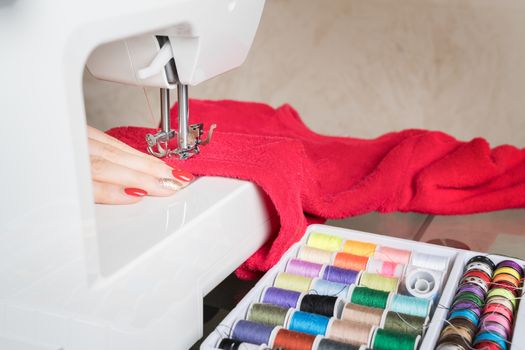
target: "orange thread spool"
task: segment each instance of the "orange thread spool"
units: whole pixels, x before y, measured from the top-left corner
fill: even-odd
[[[370,257],[370,256],[374,255],[377,245],[372,243],[364,242],[359,241],[347,240],[344,244],[342,251],[348,253],[355,255]]]
[[[369,258],[365,256],[354,255],[347,253],[341,252],[335,255],[334,263],[333,264],[337,267],[348,269],[356,271],[366,270],[367,265]]]
[[[315,336],[308,334],[298,332],[285,329],[280,329],[276,335],[275,339],[273,343],[272,348],[276,349],[279,348],[289,350],[311,350],[313,346],[315,340]]]
[[[494,277],[492,281],[492,285],[498,286],[500,284],[504,284],[508,283],[517,288],[519,288],[519,284],[520,284],[519,280],[514,277],[514,276],[507,274],[499,274]]]

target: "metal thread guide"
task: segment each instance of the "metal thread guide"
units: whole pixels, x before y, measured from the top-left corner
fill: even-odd
[[[170,103],[169,90],[164,88],[160,88],[161,114],[161,129],[155,134],[147,134],[146,139],[148,152],[153,155],[160,158],[177,154],[182,161],[194,155],[199,153],[199,146],[203,146],[209,143],[216,125],[212,123],[205,139],[201,139],[204,133],[204,126],[202,123],[189,125],[189,108],[188,85],[177,83],[178,113],[178,131],[170,129]],[[177,149],[169,149],[169,141],[176,137],[177,139]]]

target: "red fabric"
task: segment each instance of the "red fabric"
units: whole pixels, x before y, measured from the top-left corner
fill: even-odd
[[[361,139],[346,137],[333,137],[316,134],[306,127],[295,110],[288,105],[275,109],[264,104],[229,101],[204,101],[192,100],[190,104],[192,122],[216,123],[218,127],[209,146],[203,147],[200,155],[184,162],[171,158],[166,162],[180,166],[198,175],[224,176],[254,181],[269,195],[280,217],[280,232],[249,258],[236,272],[240,278],[250,278],[274,265],[291,245],[300,239],[308,223],[322,220],[314,218],[341,218],[372,212],[411,211],[432,214],[464,214],[511,208],[525,207],[525,150],[506,145],[491,149],[485,139],[477,138],[469,142],[459,141],[444,133],[424,130],[411,130],[389,133],[375,139]],[[112,129],[107,133],[145,152],[144,134],[153,130],[134,127]],[[171,112],[176,117],[176,109]]]

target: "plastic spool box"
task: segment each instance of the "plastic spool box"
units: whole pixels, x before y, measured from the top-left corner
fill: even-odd
[[[232,328],[236,321],[244,319],[251,303],[260,302],[261,295],[266,288],[272,286],[276,275],[285,270],[288,260],[297,256],[297,252],[302,245],[306,245],[308,237],[311,232],[318,232],[330,235],[339,236],[345,239],[355,240],[374,243],[378,245],[408,250],[427,254],[440,255],[449,259],[448,270],[444,272],[443,283],[439,292],[439,298],[435,300],[427,330],[419,344],[419,350],[434,350],[450,306],[466,263],[472,256],[488,254],[484,253],[468,251],[402,239],[324,225],[310,225],[302,239],[291,247],[276,265],[263,276],[255,286],[205,340],[200,346],[201,350],[217,349],[217,346],[221,339],[229,335],[224,331]],[[525,307],[518,307],[512,340],[516,344],[525,344]],[[503,260],[513,260],[524,266],[525,262],[521,260],[496,255],[487,255],[495,264]]]

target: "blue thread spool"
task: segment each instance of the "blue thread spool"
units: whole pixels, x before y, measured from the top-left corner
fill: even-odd
[[[432,304],[431,300],[403,295],[395,294],[392,299],[390,310],[398,313],[425,318],[429,315],[430,309]]]
[[[252,322],[244,320],[239,320],[234,326],[232,331],[231,338],[243,342],[250,343],[258,345],[265,344],[269,344],[270,337],[274,327],[267,326],[262,324]]]
[[[501,349],[502,350],[507,350],[507,347],[506,340],[500,336],[495,333],[489,332],[482,332],[477,335],[476,336],[474,340],[474,345],[476,345],[479,343],[484,342],[482,341],[491,342],[497,344]]]
[[[323,275],[323,279],[330,281],[349,285],[356,284],[360,273],[359,271],[350,270],[329,265],[325,267]]]
[[[475,312],[469,309],[462,309],[458,310],[451,311],[447,319],[451,320],[455,318],[461,318],[469,320],[473,325],[478,326],[479,320]]]
[[[325,316],[303,312],[301,311],[295,311],[292,315],[289,324],[288,329],[295,331],[309,334],[314,335],[325,335],[329,324],[330,318]]]
[[[348,294],[349,286],[345,284],[334,282],[328,281],[321,279],[314,279],[312,283],[311,294],[325,295],[330,296],[335,296],[340,297],[346,300]]]

